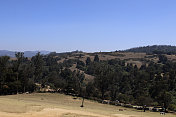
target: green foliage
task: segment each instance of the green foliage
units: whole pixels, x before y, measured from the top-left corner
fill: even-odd
[[[83,61],[78,60],[77,63],[76,69],[77,68],[81,70],[84,70],[85,64]]]
[[[137,97],[137,101],[136,99],[137,102],[135,103],[141,106],[145,106],[143,105],[150,106],[151,105],[153,101],[150,97],[144,96],[141,96]]]
[[[158,96],[159,104],[164,106],[165,108],[169,108],[168,107],[170,104],[172,100],[172,96],[170,92],[163,91],[165,92],[161,92]]]
[[[142,47],[132,48],[125,51],[129,52],[143,52],[149,54],[175,54],[176,52],[176,46],[164,45],[155,45],[151,46],[146,46]]]
[[[94,60],[94,62],[99,62],[99,58],[98,55],[95,55]]]
[[[90,65],[91,64],[91,60],[90,57],[87,57],[86,61],[86,65]]]
[[[44,56],[40,55],[40,53],[37,53],[36,56],[32,57],[32,59],[31,59],[35,67],[35,72],[34,73],[35,77],[35,81],[39,81],[42,77],[43,73],[42,75],[43,71],[43,66],[44,64],[43,57]]]
[[[174,93],[176,90],[176,70],[175,72],[176,67],[176,63],[168,62],[170,61],[164,62],[162,63],[164,64],[159,64],[151,62],[147,65],[143,64],[139,70],[137,67],[130,64],[124,65],[123,61],[116,59],[113,60],[96,62],[92,62],[92,63],[86,66],[85,72],[91,75],[95,76],[94,83],[90,85],[89,83],[89,87],[93,87],[94,91],[90,93],[89,89],[89,96],[93,96],[99,98],[104,99],[119,100],[120,102],[127,103],[137,104],[139,105],[158,106],[158,105],[166,107],[164,108],[169,108],[172,103],[172,108],[175,103],[172,101],[175,99],[176,95],[168,93],[173,90]],[[98,92],[95,95],[94,92]]]
[[[62,92],[67,94],[71,94],[93,99],[102,100],[110,100],[114,101],[118,100],[123,103],[128,103],[133,104],[153,106],[163,106],[171,110],[175,110],[176,100],[176,64],[166,59],[166,57],[162,55],[159,55],[160,60],[159,63],[150,62],[146,64],[144,64],[139,68],[135,65],[125,63],[125,60],[116,59],[104,61],[100,61],[98,56],[96,54],[93,62],[88,56],[85,62],[80,59],[65,59],[63,63],[58,63],[58,58],[62,58],[55,53],[45,56],[43,56],[38,53],[30,59],[24,57],[23,53],[16,53],[17,60],[9,60],[10,58],[6,56],[0,58],[0,94],[3,95],[10,94],[14,94],[18,92],[32,92],[36,90],[35,83],[38,83],[45,87],[48,85],[57,91]],[[85,73],[93,76],[95,79],[85,79]],[[69,68],[76,64],[76,70],[73,71]],[[66,57],[67,57],[67,53],[60,55]],[[69,56],[73,56],[73,54],[69,52]]]
[[[174,104],[170,104],[168,108],[168,109],[172,111],[176,111],[176,105]]]
[[[167,57],[164,55],[159,55],[159,61],[157,62],[165,64],[167,61]]]

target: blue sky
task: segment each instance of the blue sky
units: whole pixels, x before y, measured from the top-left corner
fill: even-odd
[[[12,50],[16,51],[35,50],[45,50],[61,52],[79,50],[88,52],[103,51],[112,51],[130,48],[133,47],[159,44],[164,45],[176,45],[176,0],[0,0],[0,50]]]

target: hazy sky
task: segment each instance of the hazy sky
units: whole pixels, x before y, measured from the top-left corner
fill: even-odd
[[[67,51],[80,50],[88,52],[99,51],[111,51],[139,46],[159,44],[176,45],[176,0],[0,0],[0,49],[20,51],[31,50],[45,50],[61,52]]]

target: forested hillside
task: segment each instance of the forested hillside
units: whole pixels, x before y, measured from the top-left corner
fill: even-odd
[[[147,46],[134,48],[133,48],[125,50],[127,52],[144,52],[148,54],[176,54],[176,46],[164,45],[155,45],[151,46]]]
[[[98,100],[110,100],[114,101],[117,100],[123,103],[133,104],[137,105],[158,106],[163,106],[170,110],[176,110],[176,63],[170,59],[164,54],[147,55],[143,53],[135,55],[137,54],[123,52],[121,53],[114,52],[104,53],[85,53],[78,51],[73,52],[59,54],[57,53],[51,53],[48,55],[42,55],[38,53],[31,58],[24,57],[24,53],[16,53],[16,59],[14,60],[7,56],[0,57],[0,94],[3,95],[37,91],[37,87],[36,83],[41,85],[42,87],[49,86],[57,92],[76,95],[91,99]],[[137,61],[141,62],[140,67],[133,61]],[[131,62],[130,64],[129,58]]]

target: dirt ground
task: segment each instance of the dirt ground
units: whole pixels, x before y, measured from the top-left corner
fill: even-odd
[[[84,107],[82,108],[80,107],[82,99],[70,96],[66,96],[61,94],[38,93],[33,93],[35,94],[24,94],[16,95],[4,96],[0,96],[0,117],[158,117],[162,116],[159,113],[155,112],[146,112],[138,111],[133,109],[125,108],[117,106],[114,106],[103,104],[98,103],[94,101],[86,100],[85,99]],[[175,117],[176,115],[170,114],[166,114],[165,117]]]
[[[137,117],[140,115],[129,115],[119,114],[109,115],[97,114],[89,112],[74,110],[70,110],[55,108],[51,109],[53,108],[46,108],[41,111],[37,112],[33,111],[35,112],[30,111],[32,112],[20,113],[14,113],[0,112],[0,116],[5,117]]]

